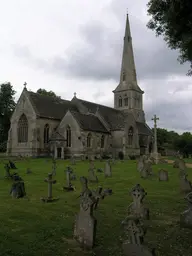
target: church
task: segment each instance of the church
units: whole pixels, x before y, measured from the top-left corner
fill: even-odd
[[[24,156],[41,157],[50,156],[63,159],[73,156],[77,157],[92,158],[110,157],[117,158],[121,155],[126,159],[132,156],[137,156],[150,153],[152,146],[152,131],[146,123],[143,107],[143,96],[144,92],[139,87],[137,81],[129,19],[127,14],[123,51],[119,85],[113,90],[114,98],[114,106],[113,108],[84,100],[74,96],[70,101],[43,95],[29,91],[25,87],[22,92],[10,121],[11,123],[7,145],[7,156]]]

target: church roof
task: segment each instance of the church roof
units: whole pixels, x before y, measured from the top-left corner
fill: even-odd
[[[74,117],[80,126],[83,130],[99,132],[106,133],[108,133],[107,129],[104,126],[98,118],[93,114],[84,114],[74,111],[70,111],[71,113]]]
[[[148,136],[152,135],[152,131],[151,130],[145,123],[137,122],[136,123],[138,130],[138,134],[141,135],[148,135]]]
[[[37,116],[52,119],[61,120],[65,114],[69,109],[78,111],[76,106],[70,101],[43,95],[29,91],[28,90],[28,94],[31,102],[37,115]]]
[[[97,110],[99,113],[104,119],[106,121],[110,128],[110,130],[116,130],[124,128],[125,118],[124,114],[122,111],[106,106],[98,104],[91,102],[86,101],[81,99],[77,99],[76,97],[76,101],[77,100],[87,108],[89,112],[95,114]],[[132,115],[131,113],[127,115]]]

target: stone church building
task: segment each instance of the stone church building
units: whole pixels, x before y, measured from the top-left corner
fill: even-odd
[[[130,28],[128,14],[127,16],[123,51],[119,85],[113,90],[114,98],[114,108],[87,101],[74,96],[70,101],[43,95],[29,91],[25,87],[23,90],[11,119],[11,125],[7,145],[7,154],[11,156],[17,156],[17,155],[38,157],[43,156],[53,156],[56,158],[67,158],[71,156],[83,156],[88,158],[93,157],[108,156],[117,157],[123,153],[125,158],[131,155],[136,155],[147,154],[151,151],[152,143],[152,133],[145,121],[145,115],[143,109],[143,96],[144,92],[139,87],[137,81]]]

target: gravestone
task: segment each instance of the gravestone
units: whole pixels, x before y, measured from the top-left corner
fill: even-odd
[[[27,174],[31,174],[32,172],[30,168],[27,168],[26,173]]]
[[[140,173],[141,171],[142,170],[144,166],[144,162],[142,157],[140,157],[137,164],[137,169]]]
[[[173,168],[179,168],[179,159],[176,159],[173,164]]]
[[[10,193],[13,198],[22,198],[26,196],[25,187],[24,181],[23,181],[21,177],[16,174],[14,174],[13,177],[14,182],[13,183],[11,188]]]
[[[104,195],[105,196],[102,192],[103,188],[100,186],[94,191],[92,191],[92,194],[95,200],[94,207],[93,208],[94,210],[97,209],[98,204],[100,199],[104,199]]]
[[[53,180],[52,178],[53,174],[51,173],[48,174],[48,179],[47,177],[44,181],[48,183],[48,197],[42,197],[41,199],[42,201],[47,203],[49,202],[53,202],[59,199],[60,198],[53,198],[52,195],[52,185],[55,184],[56,184],[56,180]]]
[[[74,156],[72,154],[71,161],[71,165],[75,165],[76,163]]]
[[[71,173],[70,169],[67,169],[66,172],[66,182],[67,180],[66,184],[67,182],[66,186],[65,186],[62,188],[68,191],[74,191],[75,189],[71,182],[71,178],[70,177]]]
[[[53,159],[52,164],[52,175],[54,175],[55,177],[56,173],[56,167],[57,169],[56,161],[57,160]]]
[[[144,165],[140,172],[141,178],[147,178],[152,175],[152,166],[151,162],[147,161],[146,162],[145,160]]]
[[[88,178],[89,182],[95,183],[93,182],[98,183],[98,178],[95,174],[95,173],[94,169],[89,169],[88,174],[89,172],[89,174]]]
[[[159,181],[168,181],[168,171],[161,169],[159,172]]]
[[[112,170],[111,165],[109,161],[106,161],[105,166],[104,173],[105,177],[111,177],[112,175]]]
[[[129,205],[128,210],[128,214],[140,219],[149,220],[149,209],[144,206],[143,201],[145,197],[147,194],[144,189],[145,188],[142,188],[140,184],[136,184],[132,189],[130,192],[130,194],[133,200],[133,202]]]
[[[153,248],[152,250],[147,247],[144,243],[144,240],[145,232],[139,220],[130,216],[129,218],[126,218],[126,220],[122,222],[122,223],[124,227],[126,237],[122,247],[123,247],[123,252],[125,256],[155,256],[155,251]]]
[[[192,192],[190,192],[185,198],[188,202],[188,209],[186,210],[182,213],[181,212],[180,219],[180,226],[183,228],[187,228],[192,229]]]
[[[89,164],[90,168],[89,166],[90,169],[95,169],[95,166],[93,161],[91,160],[90,159]]]
[[[87,184],[87,180],[85,177],[81,177],[81,181],[84,186],[84,191],[81,195],[80,202],[80,211],[76,217],[74,229],[74,239],[79,243],[81,247],[88,249],[90,249],[94,246],[96,233],[96,224],[97,222],[93,215],[93,209],[95,202],[94,198],[92,195],[91,191],[88,189]]]
[[[17,166],[16,168],[15,163],[10,160],[9,159],[9,163],[10,169],[17,169]]]
[[[184,176],[180,177],[180,188],[181,192],[186,193],[188,193],[192,191],[192,187],[191,183],[187,178],[188,175],[182,175]]]

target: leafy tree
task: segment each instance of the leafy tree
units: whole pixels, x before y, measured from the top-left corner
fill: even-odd
[[[14,96],[16,92],[13,90],[13,86],[8,82],[9,83],[4,83],[0,85],[0,145],[6,145],[6,142],[8,138],[8,132],[10,128],[10,119],[13,112],[16,104],[14,100]],[[0,148],[0,151],[2,151],[2,148]],[[7,148],[3,147],[5,151],[5,149]]]
[[[147,25],[148,28],[155,31],[157,36],[162,35],[167,44],[169,48],[174,49],[178,49],[180,53],[178,59],[181,64],[186,62],[190,62],[190,69],[186,75],[192,75],[192,0],[150,0],[148,4],[148,14],[152,17]]]
[[[37,94],[38,93],[42,95],[50,96],[55,98],[59,98],[60,100],[61,97],[56,95],[53,91],[46,91],[45,89],[41,89],[41,88],[37,90]]]

